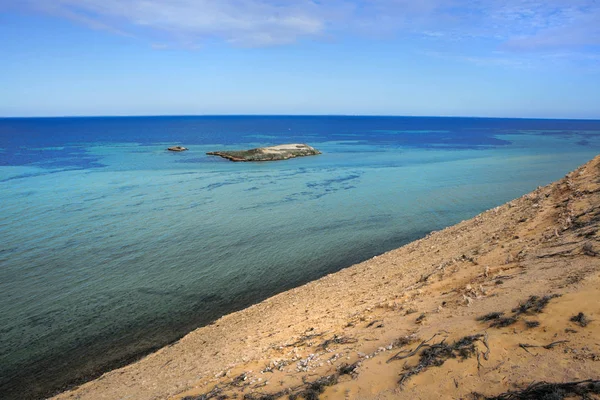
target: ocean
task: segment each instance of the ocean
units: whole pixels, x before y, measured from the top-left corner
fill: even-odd
[[[0,399],[39,398],[91,378],[176,340],[190,331],[275,294],[378,255],[501,204],[558,179],[596,155],[600,149],[600,121],[406,117],[302,116],[184,116],[180,117],[0,118]],[[286,143],[306,143],[322,151],[322,155],[267,163],[233,163],[204,153],[209,151],[248,148]],[[190,150],[179,154],[165,151],[169,145],[183,145]]]

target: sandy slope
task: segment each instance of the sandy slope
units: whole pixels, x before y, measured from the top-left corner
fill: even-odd
[[[211,325],[194,331],[175,344],[148,356],[135,364],[107,373],[100,378],[55,398],[62,399],[175,399],[209,393],[232,398],[258,398],[262,394],[286,395],[306,390],[307,383],[332,374],[342,365],[359,362],[350,374],[340,376],[336,384],[325,388],[320,398],[380,399],[397,398],[437,399],[442,398],[468,398],[473,391],[491,396],[541,380],[557,382],[600,378],[600,255],[600,167],[600,156],[560,181],[476,217],[390,252],[303,286],[278,295],[245,310],[223,317]],[[419,362],[420,352],[401,360],[386,362],[394,355],[405,356],[435,334],[439,334],[428,343],[451,343],[467,335],[488,334],[473,344],[478,350],[467,359],[451,358],[439,366],[432,366],[398,384],[399,375]],[[517,323],[495,329],[475,318],[491,312],[505,312],[507,317],[512,316],[512,310],[533,295],[543,296],[549,294],[562,295],[551,299],[541,313],[531,312],[517,316]],[[583,328],[569,319],[580,311],[593,321]],[[519,344],[543,345],[567,340],[549,347],[521,348]],[[524,321],[539,321],[538,327],[527,327]],[[491,349],[486,360],[484,338]],[[413,343],[403,344],[407,336]]]

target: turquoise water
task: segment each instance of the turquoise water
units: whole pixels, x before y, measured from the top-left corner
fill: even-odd
[[[595,156],[600,148],[600,121],[576,122],[446,119],[339,120],[334,117],[243,120],[212,121],[188,119],[132,119],[0,120],[0,379],[0,398],[34,398],[96,374],[170,342],[221,315],[404,244],[430,232],[471,217],[553,181]],[[322,151],[323,155],[270,163],[234,163],[204,155],[207,151],[283,143],[288,141],[309,143]],[[180,143],[191,149],[184,153],[168,153],[164,147]],[[151,125],[154,131],[147,137],[139,133]],[[238,127],[245,124],[253,126],[245,132]]]

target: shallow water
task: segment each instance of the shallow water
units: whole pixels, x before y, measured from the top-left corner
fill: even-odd
[[[555,180],[595,156],[600,148],[600,121],[563,121],[443,118],[318,117],[160,117],[133,118],[0,119],[0,398],[34,397],[88,377],[172,341],[219,316],[396,247],[489,209]],[[290,142],[305,142],[321,150],[323,155],[270,163],[234,163],[205,155],[206,151],[244,148]],[[191,149],[186,153],[170,153],[164,149],[178,143]]]

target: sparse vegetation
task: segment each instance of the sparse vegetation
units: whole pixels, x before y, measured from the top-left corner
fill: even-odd
[[[325,391],[326,387],[335,385],[338,380],[338,374],[333,374],[320,378],[315,381],[307,383],[306,388],[298,393],[291,394],[289,397],[290,400],[296,400],[300,397],[306,400],[318,400],[320,395]]]
[[[598,255],[598,253],[594,250],[593,246],[589,241],[582,246],[582,253],[588,256],[593,256],[593,257]]]
[[[525,323],[526,327],[529,328],[534,328],[539,326],[540,324],[540,322],[538,321],[530,320],[526,320]]]
[[[313,339],[318,337],[322,337],[325,333],[308,333],[310,334],[306,334],[298,339],[296,342],[289,344],[286,345],[286,347],[297,347],[307,345],[307,341],[308,342]]]
[[[458,340],[451,344],[446,344],[445,339],[438,343],[431,345],[427,344],[427,341],[420,344],[415,351],[409,353],[413,355],[420,348],[425,348],[420,352],[419,362],[414,366],[404,366],[404,372],[400,376],[398,384],[403,385],[409,378],[422,372],[430,367],[435,367],[443,365],[449,359],[459,358],[463,360],[467,359],[475,355],[478,351],[475,343],[479,341],[483,342],[488,350],[483,357],[487,357],[489,350],[484,334],[476,334],[478,335],[466,336]]]
[[[522,303],[517,307],[512,310],[516,315],[526,314],[541,313],[547,305],[551,299],[557,298],[561,296],[557,294],[553,294],[540,297],[536,296],[532,296],[526,301]]]
[[[477,318],[478,321],[488,321],[500,319],[504,314],[503,312],[492,312]]]
[[[340,375],[351,375],[355,374],[355,370],[359,367],[360,363],[361,362],[357,362],[349,365],[348,364],[344,364],[338,368],[338,371]]]
[[[404,336],[397,339],[391,344],[395,348],[400,348],[413,343],[417,340],[415,336],[411,335],[412,336]]]
[[[578,314],[570,318],[570,321],[574,322],[580,326],[582,327],[586,327],[591,321],[586,317],[584,313],[580,312]]]
[[[589,380],[560,383],[553,383],[541,382],[535,383],[522,390],[514,391],[510,391],[496,396],[488,397],[477,393],[473,393],[473,397],[478,400],[560,400],[576,396],[582,399],[591,399],[590,394],[600,394],[600,380],[593,380]]]
[[[196,396],[187,396],[182,399],[183,400],[224,400],[228,399],[228,396],[227,396],[222,393],[222,389],[218,386],[207,393]]]
[[[521,315],[530,315],[542,312],[552,298],[561,297],[557,294],[552,294],[541,297],[537,296],[530,296],[525,302],[521,302],[518,306],[512,309],[513,314],[512,316],[504,317],[504,312],[492,312],[477,318],[478,321],[485,322],[491,322],[489,326],[496,328],[503,328],[514,324],[518,322]],[[533,328],[539,326],[539,321],[525,321],[525,325],[529,328]]]
[[[518,320],[517,318],[513,317],[503,317],[493,320],[493,321],[490,325],[490,327],[499,328],[501,328],[509,326],[515,324]]]
[[[244,400],[275,400],[277,397],[275,395],[269,394],[256,394],[248,393],[250,394],[245,394],[243,397]]]

